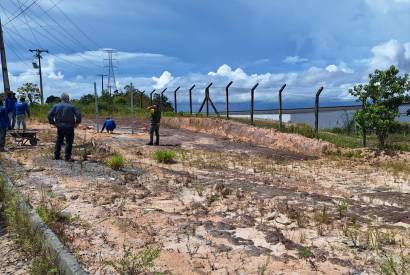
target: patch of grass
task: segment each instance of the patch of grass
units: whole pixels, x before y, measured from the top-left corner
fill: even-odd
[[[397,161],[382,162],[378,164],[379,167],[392,173],[395,175],[403,174],[407,174],[410,175],[410,164],[405,161],[395,160]]]
[[[158,150],[154,152],[154,158],[157,162],[162,163],[167,163],[165,164],[173,163],[176,156],[176,154],[174,151],[168,150]]]
[[[56,263],[56,259],[51,254],[45,247],[38,232],[31,230],[28,220],[20,207],[19,201],[20,199],[17,195],[7,188],[0,177],[0,200],[2,207],[0,215],[4,215],[8,232],[12,235],[16,243],[22,250],[26,254],[33,259],[31,268],[30,269],[30,274],[37,275],[44,275],[59,274],[58,268]]]
[[[403,275],[410,274],[410,254],[409,252],[406,256],[403,252],[399,257],[394,257],[390,255],[383,255],[383,257],[379,264],[380,268],[380,273],[384,275],[392,275],[390,274],[399,275]]]
[[[106,162],[109,167],[114,170],[120,170],[125,167],[126,162],[125,158],[121,155],[120,154],[116,154],[107,158]]]
[[[123,249],[123,254],[122,258],[117,261],[106,261],[106,264],[114,268],[116,272],[122,275],[137,274],[151,274],[152,270],[154,266],[154,261],[159,257],[160,253],[160,249],[157,248],[147,247],[137,254],[133,254],[130,247],[125,246],[124,244]]]
[[[310,248],[306,247],[302,247],[298,249],[298,253],[297,253],[299,257],[303,259],[307,259],[313,257],[313,253]]]

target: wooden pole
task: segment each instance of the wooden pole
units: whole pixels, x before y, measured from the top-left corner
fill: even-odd
[[[7,65],[5,48],[4,43],[3,28],[2,30],[1,17],[0,20],[0,53],[2,69],[3,83],[5,95],[8,96],[10,92],[10,85],[9,81]]]

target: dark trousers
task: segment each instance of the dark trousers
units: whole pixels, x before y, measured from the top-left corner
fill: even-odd
[[[71,159],[72,147],[72,146],[74,139],[74,127],[67,128],[65,127],[58,127],[57,130],[57,138],[55,148],[54,157],[59,160],[60,156],[61,148],[64,141],[65,139],[65,160],[67,160]]]
[[[155,132],[156,140],[155,144],[158,145],[159,145],[159,126],[161,125],[157,124],[151,124],[150,129],[150,144],[153,144],[154,134]]]
[[[6,134],[7,129],[5,128],[0,128],[0,151],[4,151],[5,146]]]

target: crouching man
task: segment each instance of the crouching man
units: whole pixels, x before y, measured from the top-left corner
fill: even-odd
[[[57,127],[57,137],[55,147],[54,155],[54,159],[59,160],[61,152],[61,147],[65,139],[65,161],[74,161],[71,159],[73,140],[74,142],[74,130],[81,122],[81,114],[78,108],[69,103],[69,95],[63,93],[61,97],[62,102],[55,105],[53,107],[48,114],[48,119],[49,123]]]
[[[113,133],[113,131],[114,131],[116,127],[116,123],[115,122],[112,118],[109,117],[108,116],[104,122],[101,132],[101,133],[106,129],[108,133]]]
[[[6,107],[3,107],[3,103],[1,99],[0,100],[0,152],[5,152],[5,148],[6,132],[10,125],[8,113]]]

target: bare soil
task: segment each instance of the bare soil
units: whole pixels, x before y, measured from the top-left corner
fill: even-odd
[[[6,154],[2,154],[2,164],[8,167],[8,172],[34,208],[46,197],[74,219],[61,230],[62,239],[78,258],[83,267],[92,274],[117,274],[107,261],[118,261],[123,255],[125,244],[136,253],[149,246],[160,248],[161,252],[153,270],[175,274],[377,274],[390,257],[400,270],[410,250],[410,189],[409,176],[404,173],[392,173],[375,164],[395,160],[410,160],[409,154],[390,156],[374,156],[369,153],[357,159],[350,159],[327,156],[313,156],[308,152],[287,149],[283,146],[265,146],[240,139],[224,138],[212,133],[201,133],[180,129],[161,129],[161,147],[145,146],[149,138],[142,128],[132,133],[125,120],[116,134],[96,134],[92,126],[76,129],[75,163],[51,160],[56,130],[44,124],[33,125],[39,130],[40,145],[36,147],[16,147]],[[105,165],[105,158],[118,152],[127,159],[127,166],[121,171],[115,171]],[[153,158],[154,151],[163,149],[174,150],[178,154],[173,164],[159,164]]]

